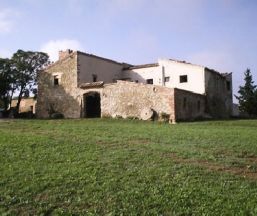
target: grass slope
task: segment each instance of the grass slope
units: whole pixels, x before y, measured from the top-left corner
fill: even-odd
[[[137,121],[115,120],[34,120],[0,121],[0,215],[53,215],[57,214],[90,215],[205,215],[257,215],[257,121],[220,121],[193,123],[184,123],[173,125]]]

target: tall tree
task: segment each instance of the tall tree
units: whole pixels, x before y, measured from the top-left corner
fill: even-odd
[[[18,86],[18,100],[16,109],[19,110],[20,104],[22,97],[26,94],[27,97],[28,92],[35,92],[36,87],[37,83],[37,73],[46,66],[49,62],[49,57],[46,53],[40,52],[36,52],[19,50],[13,55],[12,60],[13,64],[13,68],[16,72],[17,76],[17,78],[16,82]]]
[[[11,104],[12,99],[14,92],[17,87],[15,79],[16,79],[15,74],[12,68],[12,64],[10,59],[4,59],[0,58],[0,99],[3,105],[4,110],[7,111]]]
[[[239,110],[250,115],[257,115],[257,96],[256,85],[254,85],[254,81],[253,81],[251,72],[249,68],[245,71],[244,76],[245,76],[244,80],[245,82],[244,86],[240,86],[239,89],[238,94],[239,92],[239,96],[236,96],[239,102]]]

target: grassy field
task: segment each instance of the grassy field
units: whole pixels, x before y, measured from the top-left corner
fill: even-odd
[[[26,120],[0,121],[0,215],[7,215],[134,215],[257,215],[257,120],[198,122],[173,125],[137,121],[89,119],[91,120]]]

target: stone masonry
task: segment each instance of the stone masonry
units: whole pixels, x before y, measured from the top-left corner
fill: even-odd
[[[225,112],[224,116],[229,116],[230,98],[231,93],[226,90],[226,86],[231,79],[227,80],[217,73],[211,71],[209,76],[204,79],[209,81],[203,85],[199,91],[208,90],[207,95],[202,93],[198,93],[174,87],[168,87],[159,85],[147,84],[145,81],[138,84],[139,76],[135,77],[135,81],[121,81],[124,75],[123,70],[126,70],[125,77],[129,76],[128,68],[135,70],[132,66],[128,64],[115,62],[115,61],[77,51],[68,50],[59,53],[60,57],[58,61],[39,73],[38,82],[38,97],[36,115],[40,118],[48,118],[54,113],[59,113],[63,114],[65,118],[80,118],[92,116],[92,110],[99,109],[100,113],[99,117],[114,117],[146,119],[157,119],[172,122],[188,120],[192,120],[200,118],[211,117],[211,113],[220,113],[213,106],[213,98],[217,98],[225,92],[229,92],[221,99],[216,106],[229,111]],[[205,74],[209,75],[201,67],[188,65],[180,62],[168,61],[164,61],[162,66],[158,68],[158,64],[151,65],[147,65],[143,72],[138,72],[141,77],[140,79],[144,80],[144,75],[151,79],[151,74],[158,73],[162,73],[161,79],[156,76],[154,79],[166,86],[165,80],[170,80],[170,77],[165,77],[172,75],[171,80],[176,79],[182,74],[187,74],[189,81],[193,78],[194,73],[201,78]],[[163,70],[166,67],[168,71],[173,65],[177,65],[171,71],[179,69],[182,70],[177,74],[171,74],[171,72]],[[136,70],[143,70],[145,66],[140,66]],[[197,86],[190,84],[191,88],[197,89]],[[188,86],[188,84],[183,82],[180,86]],[[185,67],[186,73],[183,70],[182,66]],[[190,70],[196,70],[191,74]],[[218,74],[218,80],[214,77]],[[132,74],[138,71],[134,71]]]

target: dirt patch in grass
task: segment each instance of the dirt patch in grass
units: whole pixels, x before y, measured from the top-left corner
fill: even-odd
[[[149,144],[152,142],[148,139],[136,139],[134,140],[127,140],[126,142],[129,144]]]
[[[191,159],[185,158],[179,156],[175,153],[168,153],[170,154],[165,154],[166,157],[170,157],[175,163],[182,164],[187,164],[200,167],[210,171],[226,173],[242,177],[253,180],[257,180],[257,170],[252,168],[254,168],[257,166],[257,157],[246,158],[248,165],[244,167],[237,167],[227,166],[209,161],[207,160]]]

